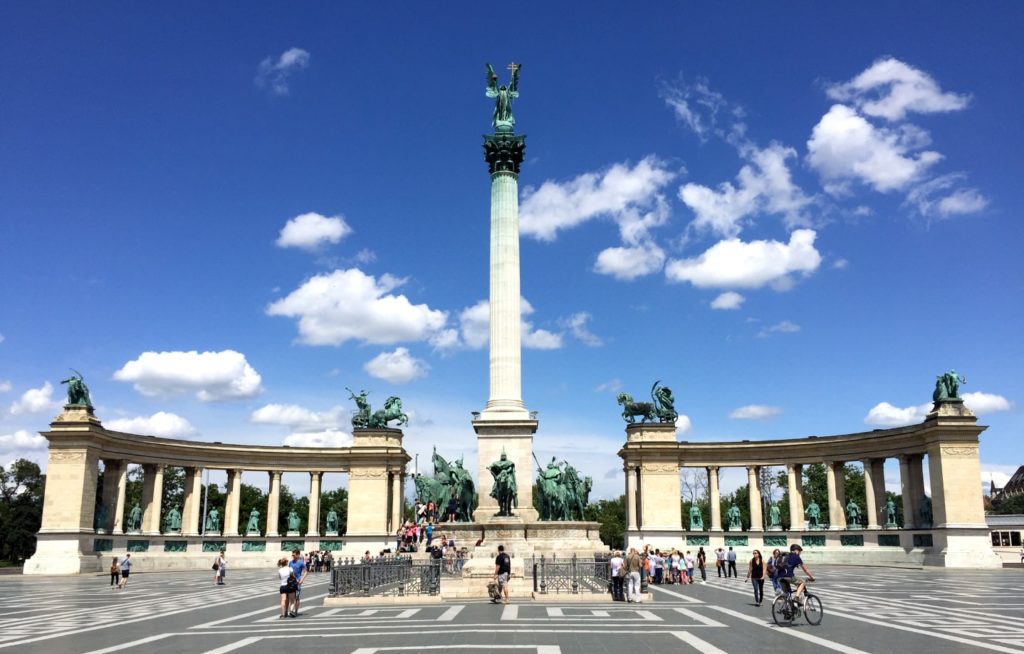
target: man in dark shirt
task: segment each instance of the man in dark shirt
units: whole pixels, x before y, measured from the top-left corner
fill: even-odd
[[[814,577],[808,570],[801,557],[802,547],[796,543],[790,546],[790,553],[787,558],[785,570],[780,573],[779,581],[788,593],[796,583],[796,588],[795,599],[800,603],[800,596],[803,591],[805,586],[805,582],[795,578],[795,570],[800,567],[807,576],[809,581],[814,581]]]
[[[505,553],[503,545],[498,545],[498,554],[495,560],[495,570],[494,577],[498,585],[499,591],[502,594],[504,603],[508,603],[509,599],[508,584],[511,572],[511,563],[509,555]]]

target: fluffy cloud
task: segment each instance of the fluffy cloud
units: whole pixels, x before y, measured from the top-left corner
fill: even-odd
[[[604,392],[617,393],[624,388],[624,384],[620,378],[613,378],[607,382],[600,384],[595,388],[595,392]]]
[[[711,303],[711,308],[718,310],[730,310],[739,309],[745,299],[741,294],[731,291],[727,291],[716,297]]]
[[[788,320],[784,320],[780,322],[764,328],[758,332],[757,336],[760,338],[765,338],[776,333],[795,333],[801,330],[800,326]]]
[[[787,163],[788,159],[796,157],[796,151],[774,142],[766,148],[760,149],[748,144],[740,146],[740,155],[750,163],[743,166],[737,176],[736,185],[724,181],[717,190],[691,182],[681,187],[678,197],[697,215],[692,224],[694,228],[707,230],[725,237],[734,237],[738,235],[748,217],[760,213],[783,215],[788,226],[806,225],[808,221],[803,212],[811,201],[793,182]]]
[[[616,164],[601,172],[589,172],[563,183],[548,180],[538,188],[524,188],[520,212],[520,230],[522,234],[546,241],[555,240],[558,231],[571,228],[596,217],[611,217],[620,223],[620,228],[636,232],[638,224],[648,226],[662,223],[668,216],[659,207],[659,202],[663,202],[659,192],[674,176],[657,157],[649,156],[632,167],[625,163]]]
[[[8,380],[0,380],[0,393],[5,393],[11,391],[13,387],[11,382]]]
[[[352,437],[350,433],[336,430],[326,430],[318,432],[306,432],[294,433],[289,435],[283,439],[282,444],[291,447],[310,447],[315,448],[338,447],[346,447],[352,445]]]
[[[480,300],[475,304],[462,310],[459,314],[459,331],[451,329],[440,331],[431,342],[436,349],[454,349],[460,347],[471,349],[481,349],[489,343],[489,300]],[[558,349],[562,347],[564,339],[563,334],[541,329],[535,329],[532,323],[524,319],[521,325],[521,342],[523,347],[530,349]],[[527,316],[534,313],[534,308],[525,298],[521,298],[521,316]]]
[[[886,402],[881,402],[872,408],[864,419],[865,424],[881,426],[901,426],[919,423],[923,421],[926,415],[932,409],[932,404],[928,403],[912,407],[900,408]]]
[[[719,126],[719,114],[729,110],[728,103],[722,94],[709,88],[708,79],[698,78],[694,84],[683,84],[667,85],[662,88],[661,95],[665,102],[672,110],[678,121],[690,128],[703,143],[712,135],[722,137],[726,135]],[[734,109],[731,117],[735,118],[738,110]]]
[[[894,128],[876,127],[850,107],[838,104],[831,107],[814,128],[808,143],[808,163],[822,176],[827,190],[836,193],[845,191],[850,180],[857,180],[872,186],[876,191],[883,192],[902,189],[921,178],[930,167],[942,159],[942,155],[934,151],[914,152],[927,146],[930,140],[926,132],[914,126],[905,124]]]
[[[642,244],[628,247],[610,247],[599,253],[594,266],[594,271],[602,274],[609,275],[622,280],[629,280],[655,273],[663,268],[666,257],[664,251],[652,241],[648,240]]]
[[[604,344],[602,339],[590,331],[587,326],[592,317],[588,312],[579,312],[559,321],[560,325],[568,330],[572,336],[586,345],[593,347],[598,347]]]
[[[282,247],[297,247],[309,250],[315,250],[326,243],[337,244],[345,236],[353,231],[341,215],[329,217],[313,212],[309,212],[297,216],[289,220],[281,230],[275,245]]]
[[[894,58],[881,58],[850,81],[828,87],[827,93],[830,98],[845,102],[852,102],[865,115],[884,118],[891,121],[902,120],[908,112],[931,113],[957,111],[966,107],[971,97],[950,92],[943,92],[936,81],[926,73]]]
[[[996,412],[1007,411],[1012,408],[1012,403],[1006,398],[1000,395],[981,392],[969,392],[961,394],[965,405],[978,415],[988,414]]]
[[[165,352],[144,352],[137,359],[128,362],[114,374],[114,380],[133,382],[135,390],[146,396],[165,396],[194,392],[199,400],[206,402],[253,397],[262,391],[261,377],[246,360],[243,354],[230,349],[218,352],[177,351]]]
[[[752,420],[764,420],[772,418],[780,414],[783,410],[779,407],[767,405],[758,405],[747,405],[736,409],[729,413],[729,417],[733,419]]]
[[[699,288],[759,288],[770,284],[779,291],[791,287],[793,274],[809,275],[817,269],[821,261],[821,254],[813,247],[816,236],[815,230],[801,229],[791,233],[789,243],[761,240],[745,242],[735,238],[721,241],[696,258],[669,261],[665,269],[666,278],[674,282],[689,282]]]
[[[184,418],[172,413],[160,411],[148,417],[140,416],[132,418],[110,420],[104,424],[109,430],[145,435],[165,437],[174,437],[190,435],[196,433],[196,429]]]
[[[254,81],[259,88],[267,90],[274,95],[285,96],[289,94],[288,80],[292,73],[305,68],[309,65],[310,53],[297,47],[292,47],[281,54],[276,61],[272,57],[268,57],[261,61],[257,69],[257,74]]]
[[[395,295],[390,293],[405,281],[385,274],[378,280],[356,268],[314,276],[284,298],[270,304],[266,310],[268,315],[298,318],[299,341],[309,345],[339,345],[352,339],[372,344],[390,344],[402,341],[426,340],[444,327],[447,320],[447,313],[435,310],[424,304],[414,305],[403,295]]]
[[[13,403],[10,408],[10,413],[16,415],[38,413],[55,410],[60,407],[60,402],[53,399],[54,386],[49,382],[44,382],[42,387],[25,391],[20,398]]]
[[[318,412],[293,404],[268,404],[252,412],[250,416],[250,421],[259,424],[283,425],[295,429],[310,431],[335,429],[340,425],[345,414],[344,408],[340,406],[335,406],[323,412]]]
[[[41,450],[46,448],[48,443],[47,439],[40,435],[24,430],[18,430],[11,434],[4,434],[0,435],[0,452],[9,452],[21,450]]]
[[[404,384],[414,379],[426,376],[429,366],[425,362],[410,355],[408,348],[400,347],[392,352],[383,352],[364,364],[363,369],[373,377],[387,381],[394,384]]]
[[[685,434],[692,430],[692,423],[690,417],[680,413],[675,422],[677,436]]]
[[[927,217],[949,218],[953,216],[980,212],[988,206],[989,201],[977,188],[961,187],[952,190],[967,176],[962,173],[954,173],[940,176],[916,186],[907,195],[906,204],[914,207],[920,215]]]

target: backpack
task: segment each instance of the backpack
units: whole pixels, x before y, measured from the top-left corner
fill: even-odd
[[[784,553],[778,556],[773,562],[775,569],[780,573],[785,572],[788,566],[788,555]]]

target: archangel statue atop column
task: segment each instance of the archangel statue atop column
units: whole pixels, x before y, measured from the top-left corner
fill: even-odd
[[[492,117],[492,124],[496,132],[510,132],[514,130],[515,121],[512,111],[512,100],[519,97],[518,86],[520,64],[513,63],[508,66],[512,73],[510,84],[499,86],[497,82],[498,78],[492,66],[488,62],[487,66],[487,84],[486,95],[490,98],[495,98],[495,106]]]

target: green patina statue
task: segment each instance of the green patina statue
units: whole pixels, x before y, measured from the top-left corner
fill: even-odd
[[[71,369],[75,374],[67,379],[61,381],[61,384],[68,384],[66,405],[77,406],[92,407],[92,405],[89,391],[81,375],[78,371]]]
[[[508,67],[511,72],[511,80],[509,85],[497,85],[498,78],[491,64],[487,63],[487,82],[486,95],[490,98],[495,98],[495,106],[492,116],[492,125],[496,132],[513,132],[515,121],[512,111],[512,100],[519,97],[518,84],[521,65],[512,62]]]
[[[641,417],[641,423],[657,420],[662,423],[674,423],[679,415],[674,406],[674,397],[670,388],[661,386],[659,380],[652,386],[651,393],[652,402],[635,402],[629,393],[620,393],[617,398],[617,402],[623,407],[622,417],[628,424],[634,424],[636,417]]]
[[[515,475],[515,463],[507,458],[507,454],[503,451],[499,460],[492,463],[489,468],[493,478],[493,487],[489,495],[497,500],[499,509],[496,515],[500,517],[512,516],[512,508],[518,508],[517,485]]]
[[[338,515],[334,508],[331,508],[326,517],[326,531],[330,534],[337,533],[339,525]]]
[[[815,529],[819,528],[820,524],[819,523],[821,513],[820,508],[816,502],[812,500],[805,510],[805,515],[807,518],[807,522],[808,528]]]
[[[546,467],[538,467],[537,487],[539,491],[539,511],[541,520],[563,521],[584,519],[584,508],[587,504],[592,486],[592,480],[589,476],[581,480],[576,469],[565,461],[558,463],[554,456]]]
[[[461,458],[451,464],[438,454],[435,447],[431,458],[434,470],[433,477],[417,474],[415,481],[417,496],[424,503],[434,502],[441,512],[445,512],[450,499],[456,499],[456,521],[470,521],[474,507],[475,486],[469,472],[465,469]]]
[[[367,399],[369,393],[363,389],[357,396],[351,389],[347,389],[350,393],[350,398],[357,404],[357,411],[353,416],[351,421],[353,428],[386,429],[390,421],[398,421],[399,425],[408,425],[408,415],[403,412],[400,398],[393,396],[387,398],[383,409],[371,413],[370,405]]]
[[[933,522],[932,501],[929,496],[925,495],[923,498],[919,511],[922,522],[921,527],[931,527]]]
[[[957,400],[961,400],[959,392],[959,388],[961,384],[966,384],[966,379],[957,374],[955,370],[950,371],[936,377],[936,382],[935,389],[933,393],[933,402],[937,403]]]
[[[205,524],[205,531],[209,532],[220,533],[221,523],[219,511],[215,508],[212,508],[208,513]]]
[[[689,511],[690,531],[703,531],[703,517],[699,508],[696,504],[692,504]]]
[[[888,498],[885,506],[886,516],[886,527],[891,528],[897,527],[897,508],[895,502],[890,498]]]
[[[727,512],[728,526],[729,530],[735,531],[742,529],[741,522],[741,512],[738,506],[734,505],[731,505]]]
[[[127,523],[128,531],[131,532],[139,531],[141,526],[142,516],[142,511],[139,505],[135,504],[130,511]]]
[[[257,509],[253,508],[250,513],[246,529],[246,534],[259,534],[259,521],[260,513]]]
[[[300,527],[300,518],[295,510],[291,510],[287,517],[288,533],[298,532]]]
[[[858,504],[852,499],[850,499],[846,506],[847,521],[848,525],[860,525],[861,519],[861,510]]]
[[[781,513],[778,504],[772,504],[770,508],[769,515],[769,527],[777,527],[781,526]]]
[[[164,519],[164,528],[166,532],[181,532],[182,517],[177,505],[172,505]]]
[[[94,515],[94,530],[105,530],[107,526],[108,516],[108,510],[105,504],[101,501],[96,504]]]

